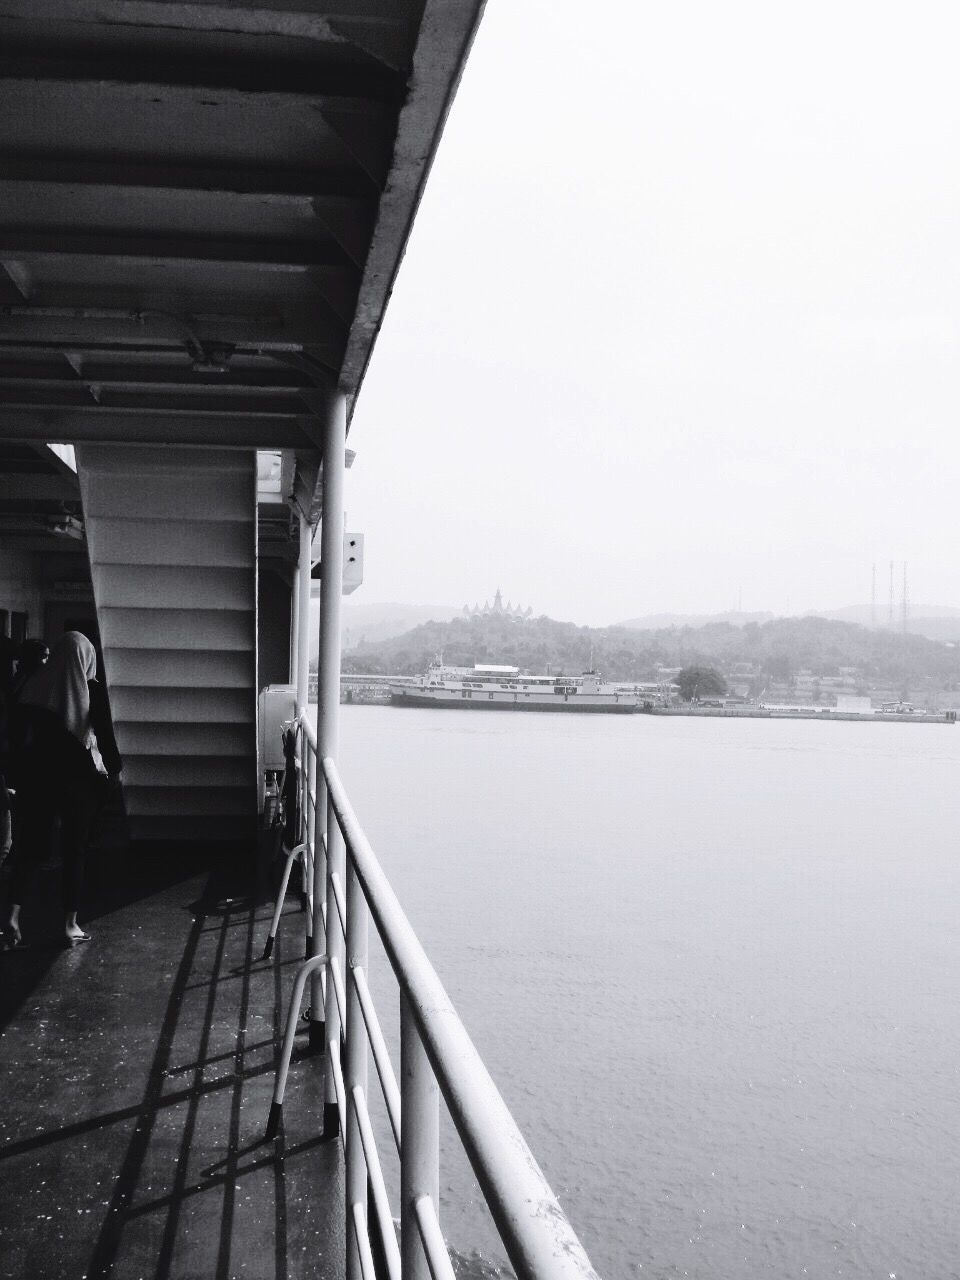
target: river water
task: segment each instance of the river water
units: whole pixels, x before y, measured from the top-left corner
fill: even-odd
[[[960,792],[960,730],[953,726],[638,717],[545,716],[345,705],[341,731],[341,770],[358,814],[464,1021],[601,1275],[610,1280],[644,1277],[956,1277],[960,1272]],[[444,1157],[441,1219],[450,1244],[486,1267],[500,1256],[472,1181],[457,1157]],[[386,1002],[389,1037],[396,1042],[395,998]],[[376,988],[389,994],[385,961],[373,975]]]

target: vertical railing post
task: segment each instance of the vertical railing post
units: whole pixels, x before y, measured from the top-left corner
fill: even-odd
[[[299,768],[298,773],[300,822],[297,835],[299,843],[307,838],[307,819],[309,799],[308,790],[308,774],[309,746],[305,733],[301,731],[299,737]],[[302,903],[305,914],[305,954],[308,959],[314,954],[312,938],[313,934],[312,915],[309,909],[308,887],[306,879],[307,871],[307,859],[301,858],[301,870],[302,882],[301,891]]]
[[[319,411],[322,419],[322,491],[321,570],[317,740],[319,760],[338,757],[339,721],[341,622],[340,618],[343,574],[343,544],[346,413],[346,398],[338,391],[330,391]],[[343,972],[344,947],[337,925],[337,914],[329,874],[337,870],[343,878],[344,847],[335,818],[330,815],[321,768],[317,766],[318,816],[326,815],[327,856],[324,880],[324,858],[314,857],[314,954],[326,950],[331,959],[337,959]],[[323,998],[319,967],[312,979],[310,1045],[316,1049],[323,1047]],[[340,1131],[332,1071],[327,1069],[325,1087],[324,1132],[331,1137]],[[333,982],[327,982],[326,1035],[332,1042],[340,1039],[340,1020],[336,1009]],[[330,938],[324,939],[322,904],[326,898]]]
[[[439,1218],[439,1089],[407,997],[401,991],[401,1115],[402,1119],[400,1211],[402,1280],[432,1280],[417,1224],[416,1205],[421,1196],[429,1197]]]
[[[294,674],[298,712],[309,715],[309,658],[312,532],[309,520],[300,512],[299,517],[299,549],[294,612],[296,631],[294,650],[295,656]],[[300,782],[301,786],[301,840],[309,840],[311,815],[309,794],[311,758],[305,735],[301,734]],[[306,925],[306,956],[318,954],[314,947],[315,929],[308,909]],[[306,877],[309,860],[304,857],[301,861],[301,872]],[[311,1035],[315,1045],[321,1033],[314,1029],[311,1021]],[[304,882],[303,889],[305,901],[307,897],[307,886]],[[320,949],[322,952],[324,939],[320,936]]]
[[[305,787],[306,795],[306,806],[304,810],[304,839],[315,860],[323,857],[322,847],[318,843],[317,833],[319,828],[316,799],[318,795],[317,776],[317,755],[307,747],[307,763]],[[310,796],[311,791],[316,801],[311,801]]]
[[[290,626],[290,632],[288,682],[292,685],[297,686],[298,661],[300,602],[299,577],[295,577],[291,591]],[[302,515],[297,517],[302,520]]]
[[[346,908],[347,930],[346,965],[344,981],[346,989],[346,1015],[345,1094],[347,1101],[347,1120],[345,1166],[347,1217],[347,1280],[361,1280],[360,1251],[353,1205],[360,1204],[364,1210],[363,1219],[367,1221],[367,1168],[357,1116],[352,1101],[357,1087],[368,1097],[368,1041],[358,990],[352,974],[355,969],[362,969],[366,973],[368,961],[368,907],[352,861],[348,854],[346,878]]]
[[[333,876],[337,876],[341,885],[345,883],[345,848],[332,805],[326,795],[321,764],[318,768],[319,784],[324,792],[323,808],[318,812],[326,814],[327,853],[324,880],[320,882],[319,859],[315,867],[315,894],[326,894],[327,948],[331,970],[336,964],[343,977],[346,945],[340,926],[340,915],[333,886]],[[336,1137],[340,1131],[339,1107],[333,1074],[328,1064],[325,1079],[324,1108],[324,1135],[329,1138]],[[327,1040],[341,1050],[343,1031],[333,978],[326,983],[325,1012]],[[320,898],[315,897],[315,918],[317,917]]]
[[[317,756],[307,742],[304,733],[305,759],[303,773],[302,839],[307,845],[301,864],[304,881],[305,906],[307,935],[306,940],[306,958],[318,954],[313,944],[315,910],[311,910],[311,899],[317,876],[316,866],[318,858],[322,861],[322,852],[317,843],[318,826],[316,804],[311,798],[311,790],[316,798]],[[325,950],[325,933],[321,929],[321,951]],[[316,1040],[317,1032],[312,1032]]]
[[[298,709],[308,711],[309,677],[309,647],[312,533],[309,521],[300,513],[299,518],[299,551],[296,590],[296,658],[295,677]]]

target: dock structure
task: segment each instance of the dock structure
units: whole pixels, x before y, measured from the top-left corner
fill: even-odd
[[[589,1262],[469,1040],[371,850],[337,771],[341,594],[358,580],[361,541],[343,532],[349,423],[443,127],[481,15],[482,0],[351,0],[339,6],[283,0],[8,0],[0,23],[0,610],[9,639],[84,630],[95,640],[124,765],[123,815],[93,863],[87,917],[97,936],[87,947],[62,952],[40,907],[23,907],[32,949],[3,953],[0,1127],[5,1275],[346,1277],[350,1280],[452,1280],[440,1218],[438,1112],[445,1105],[489,1206],[509,1262],[521,1280],[575,1280],[592,1274]],[[287,824],[262,830],[264,750],[256,706],[263,688],[290,689]],[[369,931],[379,935],[400,989],[401,1061],[391,1065],[367,980]],[[390,1203],[369,1119],[368,1091],[383,1091],[400,1160],[400,1201]],[[276,835],[286,873],[298,867],[306,908],[264,886],[264,848]],[[307,716],[310,599],[320,581],[318,727]]]

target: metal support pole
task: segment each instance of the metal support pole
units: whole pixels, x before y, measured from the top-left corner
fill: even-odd
[[[318,845],[318,831],[319,825],[317,807],[319,802],[317,756],[313,751],[308,750],[304,788],[306,793],[304,811],[304,839],[314,858],[322,857],[322,846]]]
[[[290,632],[288,678],[289,683],[296,686],[298,669],[299,615],[299,579],[297,575],[291,587]]]
[[[359,993],[352,974],[356,968],[366,973],[368,961],[368,907],[352,862],[348,859],[346,885],[347,956],[345,1094],[349,1100],[358,1087],[366,1097],[368,1088],[368,1042]],[[347,1218],[347,1280],[362,1280],[360,1268],[360,1242],[357,1238],[353,1205],[361,1204],[367,1217],[367,1164],[364,1154],[359,1121],[354,1107],[348,1105],[345,1162]]]
[[[308,520],[299,513],[299,548],[295,597],[296,638],[295,651],[296,655],[295,676],[298,712],[305,715],[309,714],[309,640],[312,532]],[[308,748],[305,734],[301,732],[300,778],[301,794],[301,840],[308,841],[310,837],[309,763],[312,755]],[[308,957],[318,952],[313,943],[313,923],[308,911],[305,935],[305,953]],[[322,1035],[322,1025],[315,1031],[311,1022],[311,1043],[316,1045],[318,1037]],[[303,876],[307,874],[308,861],[305,857],[301,866]],[[307,889],[303,882],[303,899],[306,907]]]
[[[338,756],[343,548],[346,406],[344,394],[331,391],[323,409],[321,572],[317,739],[319,759]],[[319,767],[317,773],[318,827],[320,814],[326,817],[327,853],[327,883],[323,879],[324,859],[314,856],[314,900],[313,943],[315,955],[325,950],[342,960],[343,944],[335,925],[335,909],[328,908],[331,947],[327,950],[321,904],[333,893],[329,885],[329,871],[338,869],[343,876],[343,847],[336,821],[328,811],[325,788]],[[322,986],[318,969],[311,980],[310,1045],[319,1051],[324,1042]],[[324,1132],[332,1136],[339,1132],[339,1114],[336,1107],[332,1073],[328,1068],[325,1089]],[[339,1035],[339,1017],[326,1025],[328,1036]],[[328,984],[328,1017],[332,1010],[332,984]]]
[[[313,926],[312,893],[304,895],[305,899],[304,912],[306,923],[304,953],[305,959],[313,956]],[[313,869],[312,859],[305,858],[301,865],[301,871],[304,878],[310,877],[312,883]]]
[[[315,802],[310,797],[311,790],[316,801],[318,797],[317,782],[317,756],[313,751],[306,749],[306,766],[304,774],[304,790],[305,794],[303,811],[304,839],[311,854],[310,859],[304,859],[304,892],[307,899],[306,908],[307,936],[307,954],[313,954],[312,940],[313,928],[315,882],[323,877],[323,871],[317,869],[317,862],[323,863],[322,850],[318,844],[318,829],[317,810]],[[312,878],[309,887],[305,878],[308,873]]]
[[[401,991],[401,1115],[402,1119],[400,1208],[402,1275],[404,1280],[431,1280],[431,1269],[427,1260],[417,1219],[417,1203],[425,1197],[431,1199],[435,1212],[439,1216],[439,1089],[416,1024],[408,998]]]
[[[308,782],[309,757],[311,753],[306,733],[301,726],[299,733],[299,765],[298,776],[300,811],[300,829],[298,834],[302,840],[306,841],[308,832],[307,818],[309,801]],[[301,884],[301,905],[303,910],[307,911],[308,887],[305,882]],[[312,935],[312,918],[307,923],[307,938]]]
[[[299,552],[296,591],[296,613],[297,631],[296,654],[296,684],[298,709],[308,711],[309,673],[309,642],[312,532],[308,522],[301,513],[299,517]]]

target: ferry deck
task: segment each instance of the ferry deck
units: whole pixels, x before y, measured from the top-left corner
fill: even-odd
[[[382,871],[337,772],[341,594],[360,579],[359,539],[342,531],[348,427],[433,158],[481,14],[482,0],[346,0],[341,5],[285,0],[9,0],[0,16],[0,602],[7,638],[85,630],[96,642],[124,766],[122,803],[98,822],[82,918],[94,940],[67,951],[57,944],[55,864],[22,919],[30,947],[0,954],[0,1159],[4,1186],[0,1272],[5,1277],[347,1277],[352,1280],[452,1280],[440,1211],[439,1113],[445,1107],[475,1172],[514,1272],[525,1280],[592,1276],[590,1263],[465,1032]],[[262,827],[264,769],[279,749],[277,725],[257,704],[263,688],[280,685],[297,735],[286,768],[297,802],[286,829]],[[401,1060],[390,1062],[382,1031],[366,978],[368,939],[377,932],[397,980]],[[399,1199],[389,1201],[366,1099],[382,1092],[400,1162]],[[310,598],[320,589],[318,729],[307,719]]]

